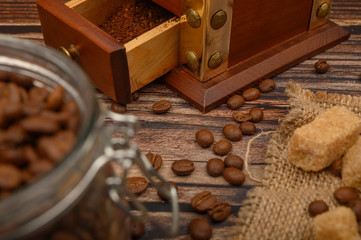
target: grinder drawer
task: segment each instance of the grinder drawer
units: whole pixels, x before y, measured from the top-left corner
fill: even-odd
[[[127,0],[74,0],[70,1],[65,4],[59,0],[38,0],[37,4],[44,37],[45,44],[57,48],[67,49],[71,54],[73,50],[75,60],[80,64],[89,75],[95,86],[114,100],[120,103],[125,104],[130,103],[132,93],[179,65],[179,21],[168,21],[156,27],[136,38],[124,44],[120,44],[117,40],[98,27],[106,18]]]

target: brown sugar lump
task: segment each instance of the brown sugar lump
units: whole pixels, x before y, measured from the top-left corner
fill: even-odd
[[[290,162],[306,171],[319,171],[331,165],[333,161],[341,157],[356,141],[361,130],[361,123],[359,118],[345,107],[334,107],[319,115],[311,122],[295,130],[295,131],[290,141],[290,146],[288,154],[288,158]]]
[[[337,208],[321,214],[316,216],[313,221],[312,229],[315,236],[316,240],[361,240],[361,238],[358,232],[358,227],[356,217],[350,208],[342,206]]]
[[[342,160],[342,169],[341,174],[343,183],[347,186],[356,188],[357,189],[361,191],[361,137],[359,137],[355,144],[349,149],[345,155]]]

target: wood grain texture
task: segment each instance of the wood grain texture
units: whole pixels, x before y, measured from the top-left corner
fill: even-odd
[[[223,104],[210,112],[203,114],[166,87],[161,81],[156,81],[141,89],[139,100],[127,105],[127,114],[136,115],[143,126],[132,139],[144,153],[151,151],[161,154],[165,163],[159,171],[167,180],[174,180],[178,182],[181,214],[179,236],[171,239],[188,239],[187,230],[188,223],[195,217],[204,216],[193,212],[189,204],[191,197],[196,193],[206,189],[214,192],[218,199],[228,201],[232,206],[232,215],[223,223],[211,223],[213,228],[213,239],[226,239],[232,226],[236,215],[248,191],[257,184],[247,177],[245,185],[238,187],[228,185],[222,178],[212,178],[207,175],[204,168],[206,160],[214,156],[210,149],[202,149],[195,144],[194,137],[195,132],[203,127],[212,131],[217,139],[223,138],[221,131],[224,125],[228,123],[234,123],[231,116],[232,112]],[[313,91],[323,90],[333,93],[349,94],[361,97],[361,2],[357,0],[334,0],[330,17],[332,21],[342,26],[351,33],[350,39],[297,65],[274,77],[277,87],[273,92],[261,95],[258,100],[246,103],[240,110],[247,111],[252,107],[263,107],[265,115],[264,120],[257,124],[258,132],[278,129],[278,122],[283,119],[289,108],[284,90],[287,83],[293,81]],[[1,33],[9,34],[42,43],[41,33],[33,27],[40,29],[39,20],[35,19],[36,11],[35,1],[8,0],[0,2],[0,12],[7,12],[7,17],[0,13],[0,29]],[[264,161],[267,144],[270,136],[264,136],[254,142],[251,147],[250,158],[250,170],[255,177],[262,178],[265,165]],[[154,187],[150,187],[144,194],[139,197],[150,209],[152,216],[167,224],[169,220],[169,210],[164,203],[161,203],[155,193]],[[196,161],[196,174],[184,178],[176,177],[169,168],[172,161],[181,158],[188,158]],[[156,115],[152,113],[151,107],[154,102],[163,99],[169,100],[173,105],[170,111],[164,115]],[[150,225],[146,224],[146,230],[142,240],[155,239],[170,239],[165,235]],[[319,59],[327,60],[331,67],[326,74],[316,74],[312,65]],[[244,157],[247,143],[251,137],[245,137],[234,145],[232,152]],[[97,90],[96,97],[109,108],[112,100]],[[133,168],[131,175],[138,175],[138,170]],[[14,27],[11,21],[16,22],[18,27]],[[25,14],[24,10],[29,11],[30,15]]]
[[[244,1],[234,1],[233,6],[232,28],[231,32],[229,56],[228,66],[231,67],[248,58],[290,38],[302,33],[308,30],[309,22],[313,0],[306,0],[302,1],[294,0],[285,1],[281,0],[262,0],[258,1],[246,0]]]

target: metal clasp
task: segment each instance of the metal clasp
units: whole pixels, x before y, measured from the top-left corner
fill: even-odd
[[[108,195],[111,200],[126,213],[132,217],[151,222],[153,224],[164,232],[172,236],[177,234],[179,226],[179,210],[177,192],[174,186],[165,180],[152,166],[149,161],[143,153],[141,153],[136,144],[128,142],[130,138],[134,135],[138,125],[137,119],[133,116],[117,114],[109,111],[108,116],[113,123],[112,126],[116,125],[117,131],[123,134],[122,138],[112,138],[110,143],[107,147],[106,145],[104,154],[106,158],[113,159],[114,162],[122,167],[123,171],[121,176],[115,175],[106,179],[106,184],[108,188]],[[170,229],[165,229],[164,224],[160,223],[150,216],[146,207],[138,201],[136,195],[129,191],[126,184],[126,178],[128,171],[133,164],[137,164],[151,183],[160,191],[168,197],[172,212],[172,223]],[[122,199],[125,195],[135,208],[140,212],[140,216],[135,216],[127,203]]]

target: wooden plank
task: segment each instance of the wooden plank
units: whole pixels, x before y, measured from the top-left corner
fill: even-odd
[[[258,1],[248,0],[243,1],[233,1],[233,11],[232,26],[228,66],[231,67],[246,59],[255,55],[292,37],[307,31],[309,22],[312,4],[313,0],[303,0],[305,1],[293,0],[284,1],[282,0],[262,0]]]
[[[179,22],[173,19],[168,21],[145,33],[133,40],[125,44],[129,69],[131,85],[131,92],[134,92],[142,87],[155,80],[179,65]]]

